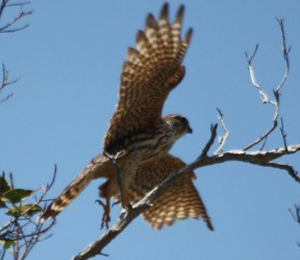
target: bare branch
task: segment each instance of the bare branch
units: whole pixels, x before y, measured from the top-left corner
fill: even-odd
[[[295,214],[290,208],[289,211],[295,221],[299,224],[300,224],[300,205],[296,205],[296,204],[294,205],[295,209]]]
[[[25,11],[23,10],[23,6],[31,4],[29,2],[9,3],[9,0],[3,0],[1,1],[0,10],[0,21],[2,22],[3,14],[4,10],[9,7],[19,7],[19,11],[11,21],[0,27],[0,33],[11,33],[23,30],[29,26],[28,22],[24,25],[17,27],[13,28],[12,26],[20,20],[26,16],[33,14],[33,10]],[[6,86],[14,84],[21,79],[19,77],[11,81],[8,81],[8,72],[6,69],[4,64],[2,64],[2,83],[0,87],[0,96]],[[13,96],[13,93],[10,93],[5,96],[6,97],[0,98],[0,104],[6,101]]]
[[[290,213],[295,221],[296,222],[299,224],[300,224],[300,205],[296,205],[295,203],[294,208],[295,208],[294,211],[290,209],[289,210]],[[299,246],[300,248],[300,242],[298,242],[300,241],[296,242],[297,246]]]
[[[0,9],[0,20],[2,17],[3,11],[8,7],[19,7],[19,11],[12,20],[5,24],[4,26],[0,27],[0,33],[11,33],[23,30],[29,26],[29,24],[28,23],[22,26],[15,28],[11,28],[11,26],[12,26],[24,17],[32,14],[33,12],[33,10],[25,11],[23,9],[24,6],[30,4],[30,2],[8,4],[9,1],[7,0],[2,0],[1,6]]]
[[[281,118],[280,117],[281,127],[280,125],[280,130],[283,140],[284,146],[287,150],[287,143],[286,139],[287,135],[285,134],[284,127],[283,119]]]
[[[7,96],[0,100],[0,104],[5,102],[6,101],[14,95],[14,93],[11,93],[7,95]]]
[[[273,121],[273,126],[264,134],[258,138],[258,139],[251,143],[242,150],[248,150],[256,145],[267,138],[276,128],[278,123],[277,121]]]
[[[16,78],[10,82],[8,78],[9,74],[9,73],[6,69],[5,64],[2,64],[2,81],[0,87],[0,95],[1,95],[5,88],[10,85],[14,84],[19,81],[21,77]],[[6,101],[15,94],[12,93],[7,94],[4,98],[0,99],[0,104]]]
[[[253,65],[253,60],[255,57],[257,53],[259,46],[257,43],[254,51],[250,58],[249,57],[247,52],[245,52],[246,58],[247,58],[249,74],[250,74],[250,78],[253,86],[258,89],[259,94],[263,104],[268,103],[275,105],[276,105],[268,96],[263,89],[262,85],[261,85],[257,82]]]
[[[14,3],[10,4],[6,4],[6,8],[9,7],[13,7],[20,6],[24,7],[23,6],[31,4],[32,3],[28,1],[28,2]]]
[[[1,254],[0,260],[4,260],[5,255],[6,251],[7,250],[2,249]]]
[[[152,190],[140,201],[132,207],[132,209],[128,210],[123,214],[121,214],[120,218],[117,223],[110,228],[98,239],[86,248],[79,253],[79,254],[72,258],[72,260],[84,260],[88,259],[97,255],[103,255],[102,250],[116,237],[137,217],[145,210],[150,207],[153,201],[157,198],[180,176],[190,169],[191,165],[188,165],[181,170],[177,172],[171,174],[167,179],[157,186]],[[217,124],[211,126],[211,136],[209,140],[203,150],[201,154],[196,161],[201,160],[207,157],[207,154],[214,142],[217,134]]]
[[[0,228],[0,240],[8,240],[15,241],[13,248],[13,255],[14,259],[21,260],[25,259],[34,246],[40,241],[42,241],[41,237],[47,233],[55,224],[55,219],[46,225],[37,221],[33,221],[33,215],[30,214],[31,210],[32,210],[43,202],[44,204],[44,198],[53,184],[54,184],[57,172],[57,168],[55,164],[52,180],[46,187],[42,192],[35,204],[33,204],[26,210],[15,216],[6,224]],[[20,202],[20,205],[12,205],[17,208],[22,205]],[[13,183],[12,174],[11,176],[11,183]]]
[[[286,42],[286,37],[284,25],[284,19],[282,19],[276,18],[276,19],[279,24],[282,36],[282,46],[283,56],[286,63],[286,70],[282,80],[278,87],[277,86],[276,92],[279,92],[282,87],[286,81],[288,77],[290,69],[289,57],[290,49],[291,51],[291,47],[290,45],[287,49]]]
[[[286,39],[284,27],[284,19],[277,19],[281,30],[282,38],[282,42],[283,40],[282,46],[283,56],[286,63],[286,70],[282,80],[277,88],[273,92],[275,100],[271,100],[268,96],[264,91],[262,87],[256,80],[253,66],[252,62],[256,54],[258,49],[258,45],[257,44],[255,50],[249,59],[247,52],[246,54],[247,59],[249,72],[251,81],[253,86],[258,89],[263,104],[271,104],[275,106],[275,110],[273,120],[273,124],[269,130],[268,130],[261,136],[256,140],[251,143],[244,148],[245,151],[248,150],[266,139],[276,128],[278,124],[278,119],[280,107],[280,91],[282,87],[286,81],[288,77],[290,68],[289,61],[289,54],[291,47],[287,49],[286,44]]]
[[[222,127],[224,131],[224,135],[221,137],[219,137],[218,143],[219,141],[219,146],[217,150],[216,150],[214,154],[220,154],[222,152],[226,142],[229,136],[229,133],[227,128],[225,124],[224,115],[222,111],[218,108],[217,109],[217,110],[219,114],[219,119],[221,122]]]
[[[264,148],[266,144],[268,137],[266,137],[263,141],[263,143],[260,149],[261,152]]]
[[[207,154],[214,142],[217,134],[217,131],[218,125],[216,124],[213,125],[212,124],[210,128],[211,132],[211,136],[209,140],[203,150],[201,154],[198,158],[197,161],[201,156],[201,158],[203,157],[207,157]]]
[[[295,153],[300,151],[300,143],[292,146],[278,148],[268,151],[254,151],[250,152],[242,150],[233,150],[225,152],[221,154],[215,154],[211,156],[207,156],[209,151],[215,141],[217,133],[217,124],[211,126],[211,136],[203,150],[196,160],[179,171],[173,173],[167,177],[164,181],[149,192],[142,200],[137,203],[129,210],[122,214],[116,224],[110,228],[98,239],[79,253],[79,254],[72,258],[72,260],[85,260],[98,255],[103,255],[102,250],[115,238],[138,216],[145,210],[150,207],[155,199],[157,198],[181,176],[187,172],[200,168],[221,163],[232,161],[237,161],[267,167],[271,167],[286,170],[294,180],[300,183],[300,179],[297,175],[297,173],[291,166],[272,162],[274,160],[286,155]]]

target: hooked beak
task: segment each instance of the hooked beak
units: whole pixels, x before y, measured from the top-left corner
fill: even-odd
[[[188,127],[187,133],[192,134],[193,132],[192,128],[189,126]]]

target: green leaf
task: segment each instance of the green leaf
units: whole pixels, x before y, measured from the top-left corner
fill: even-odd
[[[3,176],[1,176],[0,179],[0,196],[4,193],[10,190],[11,188],[9,184],[7,182]]]
[[[12,240],[6,240],[3,247],[5,248],[3,249],[7,249],[14,245],[14,241]]]
[[[1,199],[2,201],[7,202],[16,203],[20,202],[24,200],[32,194],[33,192],[32,190],[18,189],[12,189],[14,190],[10,190],[4,193]]]
[[[20,206],[16,206],[9,209],[6,213],[6,215],[14,216],[17,217],[23,215],[27,217],[30,217],[37,213],[42,211],[42,209],[40,206],[32,204],[27,204]]]
[[[3,248],[5,249],[9,249],[14,243],[14,241],[12,240],[0,240],[0,243],[3,244]]]

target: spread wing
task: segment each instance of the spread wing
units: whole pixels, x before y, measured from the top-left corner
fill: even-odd
[[[110,123],[109,128],[104,139],[104,151],[109,151],[110,147],[123,138],[142,129],[154,127],[162,121],[161,115],[163,106],[170,91],[181,81],[184,76],[185,70],[181,64],[190,41],[192,33],[192,29],[188,30],[184,40],[181,39],[181,29],[184,10],[184,6],[181,6],[178,11],[174,22],[170,23],[168,19],[168,4],[164,4],[159,18],[157,22],[151,13],[146,19],[145,31],[138,31],[136,42],[136,48],[129,48],[128,53],[128,60],[124,63],[119,94],[119,102]]]
[[[193,179],[195,178],[195,174],[192,171],[187,173],[178,180],[158,198],[154,201],[152,207],[143,212],[144,219],[154,228],[160,229],[165,225],[172,225],[176,219],[184,219],[189,217],[196,219],[200,217],[205,221],[209,229],[213,231],[213,226],[211,222],[205,206],[198,192],[193,183]],[[164,180],[172,173],[181,169],[185,166],[185,163],[181,160],[169,154],[161,157],[152,162],[140,166],[131,184],[127,190],[131,204],[134,204],[143,198],[147,193]],[[119,199],[117,195],[115,199]]]

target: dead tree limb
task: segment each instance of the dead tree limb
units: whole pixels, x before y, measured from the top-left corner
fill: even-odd
[[[292,216],[292,217],[296,223],[300,225],[300,205],[295,204],[294,206],[294,210],[290,209],[289,210],[289,211]],[[298,241],[297,240],[297,244],[300,248],[300,242]]]
[[[15,80],[9,81],[9,73],[6,69],[5,65],[3,63],[2,65],[2,81],[0,87],[0,95],[2,95],[2,93],[7,86],[14,84],[20,80],[20,77],[13,79]],[[0,99],[0,104],[6,101],[15,94],[11,93],[10,93],[5,96],[5,97]]]
[[[29,22],[24,25],[18,27],[14,27],[15,24],[26,16],[33,14],[33,10],[25,11],[23,10],[24,6],[28,5],[31,3],[29,2],[23,2],[11,3],[10,0],[2,0],[0,6],[0,33],[10,33],[17,32],[23,30],[29,26]],[[12,85],[19,81],[21,77],[18,77],[12,80],[9,80],[9,73],[5,66],[5,64],[2,64],[2,80],[0,86],[0,104],[6,101],[14,95],[13,93],[9,93],[7,94],[2,97],[3,93],[7,86]],[[14,7],[19,7],[19,12],[16,14],[12,20],[6,23],[3,22],[3,17],[4,11],[8,8],[16,8]]]
[[[120,216],[119,220],[98,239],[79,253],[79,254],[72,258],[72,260],[83,260],[88,259],[97,255],[103,255],[102,250],[115,238],[137,217],[145,210],[150,207],[154,200],[157,198],[181,176],[189,171],[208,166],[231,161],[237,161],[262,166],[286,170],[295,181],[300,183],[300,179],[293,167],[288,165],[274,162],[273,161],[283,156],[295,153],[300,150],[300,143],[292,146],[278,148],[268,151],[256,151],[232,150],[219,154],[215,154],[209,157],[208,153],[215,141],[217,134],[217,123],[211,127],[211,136],[202,152],[196,160],[179,171],[173,173],[164,181],[147,194],[143,199],[133,206],[133,208]]]
[[[254,59],[257,53],[259,45],[257,44],[253,53],[250,57],[246,51],[245,53],[248,64],[248,68],[250,76],[251,81],[253,86],[258,89],[259,94],[263,104],[270,104],[275,106],[275,110],[273,120],[273,125],[262,135],[257,139],[248,145],[244,149],[245,151],[266,140],[269,135],[277,128],[280,108],[280,98],[281,94],[280,91],[284,85],[288,77],[290,69],[289,54],[292,47],[287,47],[286,42],[286,35],[284,25],[284,20],[277,18],[276,19],[280,27],[282,38],[282,49],[283,55],[286,65],[286,69],[283,77],[279,85],[273,90],[274,100],[270,99],[264,90],[261,84],[258,83],[256,79],[253,63],[253,59]]]

